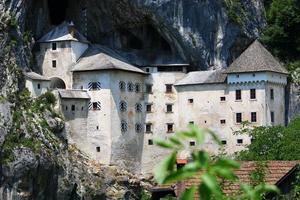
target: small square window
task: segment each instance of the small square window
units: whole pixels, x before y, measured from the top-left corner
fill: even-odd
[[[223,140],[221,141],[222,145],[227,145],[227,140]]]
[[[52,49],[53,51],[57,50],[57,43],[52,43]]]
[[[146,72],[149,73],[150,72],[150,68],[146,68]]]
[[[75,111],[75,105],[72,105],[71,110],[74,111]]]
[[[153,140],[151,139],[148,140],[148,145],[153,145]]]
[[[39,89],[41,89],[41,86],[39,82],[37,85],[38,90]]]
[[[170,84],[166,84],[166,93],[172,93],[172,86],[174,85]]]
[[[252,76],[255,77],[257,75],[253,73]]]
[[[226,101],[226,97],[222,96],[224,97],[220,97],[220,101],[222,102]]]
[[[95,110],[101,110],[101,103],[99,102],[92,102],[92,109]]]
[[[56,60],[52,60],[52,67],[55,68],[57,67],[57,61]]]
[[[236,75],[237,78],[241,77],[239,76],[241,75]]]
[[[189,124],[190,125],[194,125],[194,121],[190,121]]]
[[[275,116],[274,111],[271,111],[271,123],[274,123],[275,121]]]
[[[242,99],[241,94],[241,90],[236,90],[236,100],[238,101]]]
[[[147,104],[146,107],[146,112],[151,113],[152,111],[152,104]]]
[[[167,106],[167,113],[172,113],[173,111],[173,106],[174,105],[170,104],[165,105]]]
[[[195,146],[196,145],[195,141],[190,141],[190,146]]]
[[[153,92],[152,89],[153,85],[149,84],[147,84],[146,87],[146,93],[151,94]]]
[[[256,89],[250,89],[250,99],[254,100],[255,98],[256,100]]]
[[[152,131],[152,124],[151,123],[147,123],[146,126],[146,133],[151,133]]]
[[[188,99],[188,103],[193,104],[194,103],[194,99]]]
[[[243,144],[243,139],[237,139],[237,144]]]
[[[274,89],[270,89],[270,99],[273,100],[274,100]]]
[[[225,123],[226,125],[226,121],[227,120],[224,119],[220,120],[220,123],[224,125]]]
[[[167,132],[169,133],[173,133],[174,131],[174,124],[167,124]]]
[[[251,112],[251,122],[257,122],[257,113],[255,112]]]
[[[236,123],[242,123],[242,113],[236,113]]]
[[[100,147],[96,147],[96,151],[99,152],[100,152]]]

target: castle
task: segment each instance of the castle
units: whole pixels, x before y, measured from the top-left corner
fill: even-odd
[[[242,128],[244,120],[255,126],[285,125],[285,87],[287,83],[288,72],[258,41],[254,41],[226,70],[202,71],[189,71],[189,65],[185,63],[168,64],[164,63],[147,66],[133,66],[119,55],[100,45],[91,44],[88,40],[75,29],[74,25],[65,22],[52,30],[38,41],[39,49],[36,57],[39,68],[39,73],[31,72],[26,73],[26,86],[35,98],[49,89],[58,95],[59,107],[65,118],[68,141],[75,144],[84,152],[94,159],[104,164],[118,165],[132,171],[139,173],[147,173],[152,171],[154,167],[168,152],[155,146],[152,140],[157,137],[166,138],[171,136],[178,130],[184,130],[190,124],[206,127],[216,132],[221,139],[225,149],[230,154],[241,150],[252,141],[248,135],[238,135],[234,133]],[[208,139],[204,147],[213,153],[218,153],[218,146]],[[189,141],[188,145],[193,148],[195,141]],[[184,151],[182,157],[187,155]]]

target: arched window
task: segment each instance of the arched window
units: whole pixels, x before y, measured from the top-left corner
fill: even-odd
[[[142,112],[143,108],[142,104],[138,103],[135,105],[135,108],[136,112]]]
[[[122,120],[121,123],[121,132],[124,133],[128,131],[128,125],[126,121],[124,120]]]
[[[127,88],[129,92],[133,92],[134,90],[134,84],[132,82],[128,82],[127,87]]]
[[[125,101],[121,101],[119,105],[119,108],[121,112],[126,112],[127,110],[127,103]]]
[[[120,91],[124,92],[126,89],[126,83],[124,81],[120,81],[119,84]]]
[[[139,123],[138,122],[135,126],[135,129],[137,133],[142,133],[143,131],[143,125]]]
[[[136,93],[140,93],[141,91],[141,85],[138,83],[136,83],[135,86],[135,91]]]

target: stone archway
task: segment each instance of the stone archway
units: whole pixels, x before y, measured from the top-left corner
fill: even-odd
[[[53,78],[51,78],[50,81],[50,88],[53,89],[66,89],[66,85],[64,81],[62,79],[55,77]]]

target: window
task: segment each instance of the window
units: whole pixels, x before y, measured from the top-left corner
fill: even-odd
[[[152,124],[151,123],[147,123],[146,126],[146,133],[151,133],[152,131]]]
[[[137,133],[142,133],[143,131],[143,125],[138,123],[138,124],[135,125],[135,129]]]
[[[275,122],[275,118],[274,111],[271,111],[271,123],[274,123]]]
[[[119,108],[121,112],[126,112],[127,110],[127,103],[125,101],[121,101],[119,105]]]
[[[237,139],[237,144],[243,144],[243,139]]]
[[[96,151],[99,152],[100,152],[101,148],[100,150],[100,147],[96,147]]]
[[[221,141],[222,145],[227,145],[227,141],[225,140],[223,140]]]
[[[225,123],[226,125],[226,121],[227,120],[224,119],[220,120],[220,123],[224,125]]]
[[[172,104],[168,104],[166,105],[167,109],[167,113],[172,113],[173,111],[173,105]]]
[[[53,51],[57,50],[57,43],[52,43],[52,49]]]
[[[152,113],[152,104],[147,104],[146,107],[146,112],[150,113],[151,111]]]
[[[173,133],[174,131],[174,124],[172,123],[168,124],[167,125],[167,132],[169,133]]]
[[[127,84],[127,88],[129,92],[133,92],[134,90],[134,84],[131,82],[130,82]]]
[[[143,108],[142,104],[138,103],[135,105],[135,108],[136,112],[140,112],[138,113],[142,112]]]
[[[256,99],[256,89],[250,89],[250,99],[253,99],[251,100]]]
[[[196,145],[195,141],[190,141],[190,146],[195,146]]]
[[[153,145],[153,140],[151,139],[148,140],[148,145]]]
[[[128,125],[126,121],[124,120],[122,120],[121,123],[121,132],[124,133],[128,131]]]
[[[242,123],[242,113],[236,113],[236,123]]]
[[[136,93],[140,93],[141,91],[141,85],[138,83],[136,83],[135,86],[135,91]]]
[[[226,101],[226,97],[222,96],[224,97],[220,97],[220,101],[222,102]]]
[[[52,60],[52,67],[55,68],[57,67],[57,61],[56,60]]]
[[[101,103],[99,102],[90,102],[89,105],[89,110],[95,110],[93,111],[97,110],[101,110]]]
[[[83,112],[84,108],[83,105],[81,109]]]
[[[257,75],[253,73],[252,76],[255,77]]]
[[[146,87],[146,93],[152,93],[152,87],[154,87],[150,84],[147,84]]]
[[[190,121],[189,124],[190,125],[194,125],[194,121]]]
[[[66,112],[68,110],[68,106],[66,106],[65,108]]]
[[[124,81],[120,81],[119,83],[119,87],[120,91],[124,92],[126,89],[126,83]]]
[[[100,90],[101,88],[101,83],[99,82],[90,82],[88,85],[88,89],[91,90]]]
[[[235,76],[238,78],[241,76],[237,75]]]
[[[75,111],[75,105],[72,105],[71,108],[72,111]]]
[[[236,100],[241,100],[242,99],[241,96],[241,90],[236,90]]]
[[[274,100],[274,89],[270,89],[270,99],[273,100]]]
[[[194,103],[194,99],[188,99],[188,101],[191,105],[192,104]]]
[[[166,84],[166,93],[172,93],[172,84]]]
[[[96,126],[96,130],[99,130],[99,126]]]
[[[146,72],[149,73],[150,72],[150,68],[146,68]]]
[[[255,112],[251,112],[251,122],[257,122],[257,113]]]
[[[41,89],[41,86],[39,82],[37,85],[38,90],[39,89]]]

